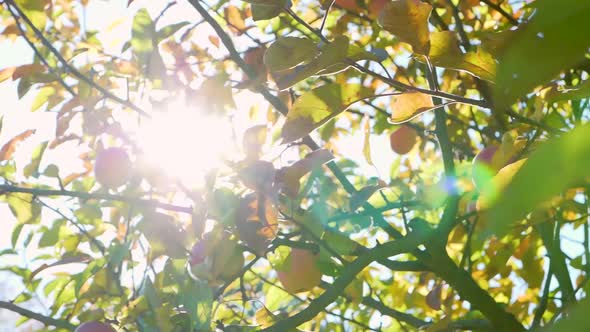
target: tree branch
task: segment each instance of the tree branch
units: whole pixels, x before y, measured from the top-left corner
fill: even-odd
[[[398,320],[406,323],[413,327],[418,328],[429,325],[429,323],[425,321],[406,313],[391,308],[369,296],[362,298],[362,303],[379,311],[381,314],[386,315]]]
[[[48,326],[52,326],[72,331],[77,327],[65,320],[60,320],[49,317],[47,317],[16,305],[10,302],[4,301],[0,301],[0,308],[2,308],[19,314],[20,315],[36,320]]]
[[[160,208],[166,210],[189,214],[192,214],[194,208],[174,205],[157,201],[153,199],[144,199],[118,195],[98,193],[91,193],[52,189],[30,188],[20,187],[6,184],[4,185],[0,185],[0,194],[7,193],[25,193],[37,196],[63,196],[74,197],[86,200],[96,199],[97,200],[120,201],[136,205]]]
[[[518,20],[508,13],[498,4],[491,2],[493,1],[487,0],[479,0],[498,12],[508,20],[508,22],[514,26],[518,26],[519,24]]]
[[[97,90],[107,98],[112,100],[135,111],[141,115],[149,118],[150,115],[134,104],[115,95],[86,76],[70,65],[66,59],[61,54],[43,34],[31,21],[25,14],[16,4],[13,0],[6,0],[6,3],[17,11],[19,15],[42,43],[52,53],[68,72],[72,73],[72,75]]]

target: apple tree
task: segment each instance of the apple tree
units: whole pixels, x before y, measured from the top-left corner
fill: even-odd
[[[18,316],[5,327],[44,331],[526,331],[586,331],[590,324],[588,295],[590,271],[590,40],[587,36],[590,2],[579,0],[170,0],[4,0],[0,2],[0,56],[0,90],[14,91],[4,96],[0,158],[0,210],[5,241],[0,243],[0,276],[11,291],[0,295],[0,312]],[[23,105],[50,122],[27,122],[25,114],[8,110]],[[185,166],[200,181],[192,182],[176,171]],[[167,125],[181,108],[188,117]],[[212,126],[211,118],[230,129]],[[218,154],[223,144],[231,153]]]

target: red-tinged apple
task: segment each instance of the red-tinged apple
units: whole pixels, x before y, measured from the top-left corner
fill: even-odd
[[[261,47],[252,48],[245,52],[244,57],[244,62],[252,67],[257,76],[256,78],[260,80],[264,80],[267,74],[266,67],[263,60],[266,51],[266,47],[260,46]]]
[[[111,325],[104,323],[93,321],[89,321],[91,322],[86,322],[80,325],[76,328],[74,332],[116,332],[116,331]]]
[[[313,253],[309,250],[293,248],[287,259],[286,265],[282,267],[282,269],[277,271],[278,277],[281,283],[286,290],[291,293],[296,293],[308,291],[319,285],[321,280],[322,274],[317,265],[317,262],[319,255]]]
[[[378,17],[381,12],[384,9],[385,5],[391,0],[371,0],[369,6],[369,17],[374,18]]]
[[[395,131],[390,135],[390,145],[392,150],[398,154],[403,155],[408,153],[413,148],[417,141],[417,134],[415,130],[411,126],[403,125]]]
[[[117,188],[129,181],[132,175],[132,164],[126,151],[122,148],[112,147],[101,151],[97,154],[94,167],[96,181],[106,188]]]
[[[473,181],[476,187],[480,190],[486,186],[489,182],[495,175],[503,165],[498,165],[498,155],[499,147],[495,145],[491,145],[483,149],[477,154],[473,160],[472,165],[472,175]]]

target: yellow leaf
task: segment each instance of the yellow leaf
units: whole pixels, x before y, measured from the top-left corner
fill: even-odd
[[[12,76],[16,68],[17,67],[7,67],[7,68],[0,70],[0,82],[2,82],[6,80]]]
[[[434,107],[431,96],[418,92],[408,92],[397,96],[393,100],[391,104],[392,113],[391,118],[391,123],[402,123],[410,120],[417,115],[429,110]]]
[[[379,17],[379,22],[384,29],[392,33],[402,41],[411,45],[415,53],[424,54],[428,54],[430,40],[428,26],[428,19],[432,10],[432,6],[419,0],[398,0],[393,1],[386,5]]]

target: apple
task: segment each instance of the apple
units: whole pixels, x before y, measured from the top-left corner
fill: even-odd
[[[252,67],[256,75],[255,79],[264,80],[266,77],[266,67],[263,60],[266,51],[266,47],[260,46],[261,47],[252,48],[246,51],[244,55],[244,62]],[[251,76],[249,79],[253,79]]]
[[[319,285],[321,280],[322,274],[317,265],[319,255],[313,253],[309,250],[297,248],[292,248],[284,266],[283,266],[281,270],[277,270],[278,277],[281,283],[286,290],[291,293],[296,293],[308,291]]]
[[[95,162],[94,168],[96,181],[105,187],[114,189],[119,187],[129,181],[132,175],[132,165],[128,155],[124,149],[116,147],[111,147],[98,152]]]
[[[371,0],[369,4],[369,17],[374,18],[378,17],[381,12],[384,9],[385,5],[391,0]]]
[[[403,155],[408,153],[413,148],[417,141],[417,135],[416,130],[411,127],[406,125],[403,125],[395,131],[390,134],[390,145],[392,150],[398,154]]]
[[[83,323],[76,328],[74,332],[116,332],[116,330],[109,324],[99,322],[95,321],[91,321]]]

